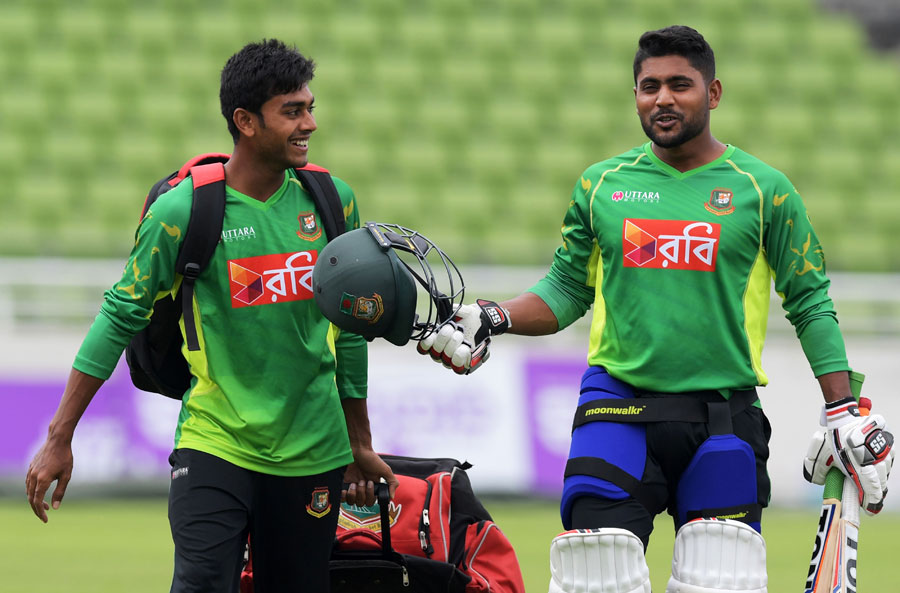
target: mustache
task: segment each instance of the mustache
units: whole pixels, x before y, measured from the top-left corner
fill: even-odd
[[[675,111],[671,110],[661,110],[654,113],[650,116],[651,121],[654,121],[664,116],[671,116],[677,118],[679,121],[684,119],[683,115]]]

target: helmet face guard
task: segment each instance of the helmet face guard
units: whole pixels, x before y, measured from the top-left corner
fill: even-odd
[[[410,339],[421,340],[450,319],[464,299],[464,284],[459,270],[449,257],[432,242],[417,232],[396,224],[367,222],[364,227],[344,233],[327,244],[319,255],[313,271],[313,290],[315,299],[324,316],[340,329],[361,335],[368,340],[381,337],[396,345],[404,346]],[[420,307],[424,318],[417,313],[417,283],[427,295],[427,314],[424,306]],[[441,283],[435,275],[436,270],[441,277]]]

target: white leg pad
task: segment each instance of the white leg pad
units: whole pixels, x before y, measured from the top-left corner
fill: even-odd
[[[651,593],[649,572],[644,555],[643,545],[639,538],[629,531],[615,528],[567,531],[553,539],[550,549],[551,580],[548,593]]]
[[[702,519],[686,523],[676,534],[672,564],[672,574],[665,593],[767,593],[766,553],[764,540],[761,535],[748,525],[732,520]]]

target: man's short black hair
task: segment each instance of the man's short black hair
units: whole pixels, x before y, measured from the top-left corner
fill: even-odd
[[[633,67],[635,83],[641,70],[643,61],[648,58],[676,55],[686,58],[692,66],[701,73],[706,83],[710,83],[715,77],[715,58],[713,50],[700,33],[694,29],[687,26],[677,25],[646,32],[639,38],[639,48],[635,55]]]
[[[261,114],[262,105],[273,96],[295,92],[314,77],[315,64],[312,60],[305,57],[294,47],[290,47],[281,41],[274,39],[264,39],[260,42],[247,44],[227,61],[221,73],[220,102],[222,113],[227,122],[228,128],[235,142],[239,139],[239,132],[233,121],[234,111],[239,107],[253,113]]]

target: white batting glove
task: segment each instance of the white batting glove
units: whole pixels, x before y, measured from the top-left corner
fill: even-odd
[[[803,475],[808,482],[819,485],[824,485],[829,471],[834,467],[841,467],[834,465],[835,458],[828,435],[827,429],[822,428],[812,435],[809,447],[803,462]],[[883,486],[886,484],[893,458],[893,448],[884,462],[878,462],[873,466],[879,474],[879,480]]]
[[[823,428],[815,432],[812,436],[811,441],[806,456],[803,461],[803,473],[804,477],[808,482],[819,485],[824,485],[826,476],[833,466],[834,460],[834,456],[826,438],[827,434],[827,430]]]
[[[887,490],[887,482],[893,461],[893,435],[887,430],[884,418],[878,414],[861,416],[856,399],[849,397],[838,401],[825,404],[822,414],[822,424],[825,428],[824,441],[809,468],[804,463],[804,475],[809,471],[812,480],[821,479],[822,484],[829,465],[828,456],[832,458],[831,465],[839,468],[857,487],[860,506],[869,514],[874,515],[881,511]],[[814,435],[807,458],[816,446],[817,435]]]
[[[430,356],[434,360],[451,369],[458,374],[468,374],[474,371],[489,358],[490,336],[504,334],[511,326],[508,311],[493,301],[478,299],[475,304],[459,306],[453,319],[418,342],[417,349],[421,354]]]

